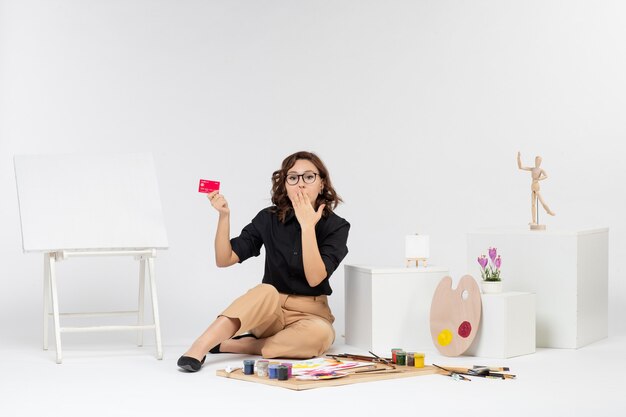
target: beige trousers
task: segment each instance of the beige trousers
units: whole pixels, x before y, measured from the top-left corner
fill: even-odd
[[[271,284],[260,284],[235,300],[221,315],[226,317],[240,319],[241,325],[236,334],[250,332],[258,338],[266,339],[261,353],[264,358],[291,358],[304,359],[320,356],[334,343],[335,333],[332,325],[334,318],[328,305],[327,296],[306,296],[290,295],[279,293]]]

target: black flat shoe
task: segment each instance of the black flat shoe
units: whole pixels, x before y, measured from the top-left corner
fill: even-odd
[[[252,337],[256,339],[258,339],[254,334],[250,333],[245,333],[247,334],[243,334],[235,336],[230,339],[235,340],[241,339],[247,337]],[[216,345],[216,346],[209,350],[209,353],[214,354],[225,353],[229,353],[227,352],[221,352],[220,349],[221,344]]]
[[[193,357],[185,356],[181,356],[178,360],[177,365],[181,368],[189,372],[195,372],[199,371],[202,367],[203,363],[205,362],[206,356],[203,357],[201,361],[199,361]]]

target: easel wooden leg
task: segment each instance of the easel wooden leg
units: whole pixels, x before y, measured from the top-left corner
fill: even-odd
[[[155,278],[154,258],[149,256],[148,261],[148,271],[152,302],[153,316],[155,328],[155,333],[157,353],[157,359],[161,360],[163,356],[161,341],[160,327],[160,323],[158,311],[158,305]]]
[[[52,302],[53,317],[54,323],[54,327],[56,350],[56,363],[62,363],[62,355],[60,333],[60,326],[58,302],[56,278],[56,256],[55,255],[47,257],[49,260],[48,265],[49,271],[50,287]]]
[[[414,262],[416,268],[419,267],[419,261],[422,261],[423,265],[423,267],[427,267],[427,262],[428,258],[406,258],[406,264],[405,264],[407,268],[412,265],[413,265]]]
[[[140,264],[139,280],[138,311],[138,320],[137,324],[141,327],[144,323],[144,319],[145,281],[145,260],[142,256],[139,260]],[[138,328],[137,335],[137,342],[138,346],[143,346],[143,330]]]
[[[50,272],[49,267],[50,257],[50,253],[44,253],[44,269],[43,292],[43,350],[48,350],[49,322],[50,300],[50,277],[49,279]]]

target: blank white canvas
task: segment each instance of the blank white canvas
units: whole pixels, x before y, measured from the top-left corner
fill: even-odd
[[[108,155],[49,155],[15,156],[14,160],[21,222],[23,250],[27,252],[84,249],[164,248],[168,246],[154,161],[152,155],[147,153]]]

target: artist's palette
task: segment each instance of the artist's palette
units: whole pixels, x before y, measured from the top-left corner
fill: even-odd
[[[443,278],[434,292],[430,314],[430,324],[431,336],[434,344],[440,353],[446,356],[459,356],[469,348],[478,330],[481,313],[481,299],[480,290],[474,278],[469,275],[465,275],[460,279],[456,289],[452,290],[452,278],[448,276]]]

